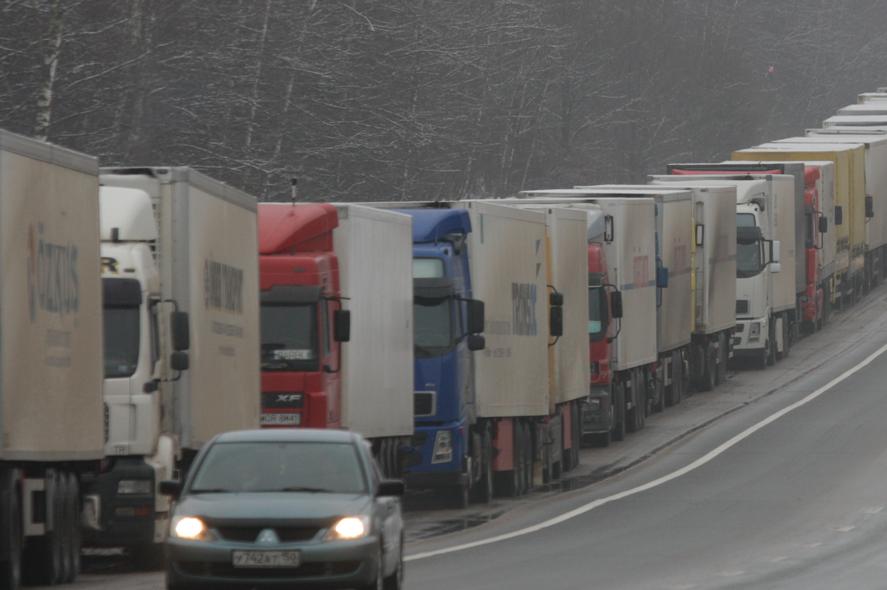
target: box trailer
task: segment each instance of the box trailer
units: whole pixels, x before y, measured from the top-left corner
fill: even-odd
[[[98,165],[95,158],[0,130],[0,261],[3,280],[0,284],[0,535],[0,588],[17,589],[23,576],[34,582],[48,584],[72,582],[79,572],[81,493],[85,481],[97,474],[104,453],[105,433],[102,392],[102,287],[100,278]]]

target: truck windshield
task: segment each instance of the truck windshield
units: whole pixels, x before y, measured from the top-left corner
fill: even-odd
[[[763,262],[760,242],[752,243],[737,243],[737,259],[736,263],[737,273],[737,277],[742,278],[752,277],[760,273],[763,269]],[[756,225],[754,215],[747,213],[737,214],[737,227],[753,227]]]
[[[316,371],[318,367],[318,334],[315,304],[275,304],[261,305],[261,368],[265,371]]]
[[[588,333],[592,341],[602,340],[606,336],[608,312],[605,294],[603,286],[590,286],[588,294]]]
[[[414,303],[414,318],[415,328],[414,341],[415,353],[417,357],[430,357],[443,355],[454,346],[454,334],[452,318],[453,301],[450,297],[440,299],[417,299]]]
[[[123,378],[132,376],[135,372],[138,364],[140,333],[140,318],[138,306],[106,306],[103,312],[104,334],[104,378]]]

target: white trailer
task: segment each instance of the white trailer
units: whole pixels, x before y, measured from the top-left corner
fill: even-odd
[[[858,104],[862,104],[877,103],[887,102],[887,92],[882,92],[879,90],[878,92],[874,92],[862,93],[858,95]]]
[[[587,214],[583,211],[542,204],[528,204],[519,199],[496,199],[496,203],[545,213],[547,229],[548,269],[549,292],[562,297],[562,334],[552,339],[549,348],[549,428],[552,432],[553,445],[547,445],[551,459],[543,462],[559,462],[555,470],[569,471],[578,464],[581,438],[580,410],[578,401],[587,397],[590,379],[589,357],[588,320],[588,295]]]
[[[342,426],[363,435],[381,447],[383,440],[403,439],[412,435],[414,419],[413,392],[413,292],[411,219],[408,215],[361,206],[336,204],[340,225],[333,231],[334,249],[339,260],[340,282],[344,308],[351,311],[351,336],[349,345],[342,350]]]
[[[255,198],[186,167],[105,168],[101,170],[101,210],[102,268],[106,341],[104,394],[110,432],[105,446],[106,468],[86,489],[85,539],[94,546],[126,546],[141,565],[155,565],[162,557],[162,547],[169,525],[170,499],[158,491],[160,482],[185,473],[198,450],[215,435],[230,430],[258,427],[260,407],[258,257]]]
[[[823,128],[838,127],[887,127],[887,115],[836,115],[823,120]]]
[[[79,572],[81,493],[84,480],[97,474],[104,451],[105,434],[102,395],[102,329],[99,242],[98,168],[95,158],[0,130],[0,285],[0,503],[0,588],[18,589],[22,576],[35,583],[50,584],[72,582]]]
[[[653,400],[654,410],[661,411],[667,405],[672,405],[680,402],[689,384],[689,363],[691,356],[690,347],[693,329],[692,312],[693,280],[692,269],[693,209],[691,192],[677,188],[666,188],[647,185],[599,185],[595,186],[578,186],[574,188],[586,191],[589,196],[604,198],[617,194],[622,198],[652,198],[655,202],[656,235],[657,325],[657,347],[659,358]]]
[[[864,117],[883,116],[887,116],[887,104],[883,101],[873,101],[857,104],[852,104],[838,109],[836,116],[842,116]]]
[[[651,338],[650,329],[657,322],[656,271],[656,239],[655,200],[648,198],[620,198],[617,192],[594,195],[583,189],[523,191],[520,198],[527,203],[552,204],[559,206],[582,209],[588,212],[588,242],[603,243],[608,268],[607,273],[613,287],[620,292],[624,315],[619,321],[619,333],[615,340],[615,350],[612,357],[614,429],[618,441],[626,429],[632,431],[643,428],[648,409],[653,399],[650,390],[654,383],[658,350],[656,338]]]

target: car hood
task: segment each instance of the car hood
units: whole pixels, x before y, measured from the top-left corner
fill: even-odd
[[[181,499],[175,511],[176,515],[190,515],[202,517],[210,521],[326,521],[345,515],[365,514],[370,512],[371,500],[368,495],[289,492],[278,493],[210,493],[189,495]]]

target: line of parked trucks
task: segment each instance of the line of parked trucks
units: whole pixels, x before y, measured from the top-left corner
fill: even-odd
[[[887,89],[878,89],[805,134],[734,152],[726,163],[673,163],[645,185],[606,185],[527,191],[513,197],[442,202],[322,203],[265,203],[186,167],[100,168],[95,158],[0,130],[0,555],[0,588],[17,588],[20,582],[69,583],[78,575],[81,545],[123,546],[144,566],[158,561],[169,524],[170,501],[158,492],[159,481],[181,477],[200,447],[218,432],[244,428],[349,428],[366,435],[385,475],[404,477],[411,488],[433,488],[459,506],[501,495],[519,495],[576,467],[583,443],[606,445],[644,427],[648,415],[680,402],[691,390],[710,391],[725,379],[729,359],[743,357],[762,368],[788,355],[797,337],[820,329],[835,309],[851,305],[884,278],[887,264]]]

